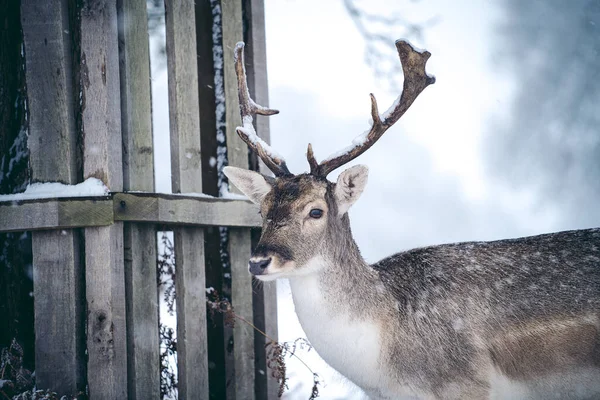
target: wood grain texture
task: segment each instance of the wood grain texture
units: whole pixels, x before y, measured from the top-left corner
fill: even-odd
[[[176,295],[177,317],[177,335],[178,387],[180,399],[208,399],[208,367],[206,345],[206,303],[203,230],[195,227],[185,227],[174,230],[174,236],[176,259]]]
[[[165,4],[166,10],[166,35],[170,123],[172,178],[172,189],[174,193],[189,192],[202,193],[202,183],[199,120],[200,118],[197,85],[198,80],[197,73],[194,1],[190,0],[167,0]]]
[[[199,124],[200,114],[198,98],[198,80],[197,75],[195,9],[193,0],[169,0],[165,2],[166,16],[166,35],[171,146],[172,180],[172,188],[174,193],[187,192],[201,193],[202,189],[202,179]],[[204,235],[203,229],[188,227],[179,227],[174,230],[176,269],[177,332],[178,340],[178,394],[180,399],[208,399],[208,368],[207,353]]]
[[[266,64],[266,41],[264,0],[243,0],[248,23],[245,40],[247,44],[246,51],[246,59],[248,84],[251,97],[259,104],[269,108],[267,69]],[[256,285],[254,292],[254,302],[255,324],[267,334],[272,339],[278,340],[277,297],[277,281]],[[279,385],[276,379],[272,377],[267,368],[265,346],[269,340],[261,335],[256,335],[255,341],[256,351],[256,394],[258,398],[273,400],[278,398]],[[257,116],[255,123],[256,132],[265,142],[270,143],[270,132],[269,117],[265,116]],[[254,157],[252,168],[257,169],[264,174],[271,175],[270,171],[258,157]]]
[[[127,398],[127,363],[125,305],[125,282],[123,266],[123,227],[121,222],[108,227],[92,228],[85,228],[86,295],[87,301],[87,327],[88,377],[89,395],[91,399],[108,399]]]
[[[266,44],[265,21],[264,0],[243,0],[244,8],[246,12],[248,24],[245,40],[247,46],[245,50],[247,79],[250,94],[257,104],[269,107],[268,85],[266,59]],[[255,119],[255,128],[258,136],[267,143],[270,143],[270,128],[269,119],[277,116],[265,116],[257,115]],[[260,162],[259,167],[260,172],[267,175],[272,175],[271,171],[266,167],[260,158],[256,157]]]
[[[151,108],[149,44],[146,0],[117,0],[117,6],[119,29],[119,36],[121,99],[121,120],[123,139],[123,185],[125,190],[154,191],[153,145]],[[124,224],[124,237],[126,302],[128,381],[128,398],[136,400],[160,399],[160,375],[159,336],[157,274],[157,243],[156,230],[153,224],[128,223]]]
[[[72,395],[85,389],[84,366],[85,339],[84,334],[83,271],[83,267],[80,262],[80,232],[72,230],[57,230],[48,232],[35,232],[32,236],[35,321],[35,331],[36,387],[49,389],[58,393]]]
[[[219,85],[215,79],[215,68],[213,54],[213,31],[216,27],[213,23],[213,7],[220,7],[220,3],[213,0],[195,0],[195,7],[199,102],[201,118],[200,125],[202,156],[202,181],[203,193],[214,196],[219,196],[219,163],[214,161],[219,160],[218,152],[223,151],[219,146],[219,140],[224,140],[217,132],[216,107],[216,89]],[[225,363],[224,328],[223,315],[217,313],[207,315],[207,353],[209,365],[209,383],[210,399],[225,399],[226,386]],[[204,229],[205,255],[206,287],[213,287],[223,295],[223,269],[221,257],[221,244],[220,229],[216,227]]]
[[[146,0],[117,0],[117,6],[118,10],[121,102],[121,121],[123,140],[123,186],[125,190],[154,191],[154,168],[151,99],[149,44]]]
[[[160,399],[160,372],[158,320],[158,310],[157,265],[156,230],[153,224],[124,223],[124,248],[127,309],[128,377],[128,398],[141,400],[146,399]]]
[[[42,2],[34,0],[22,0],[21,5],[21,19],[26,60],[26,75],[28,103],[30,164],[32,181],[59,181],[65,183],[76,183],[75,157],[76,139],[73,106],[71,55],[67,0],[52,2]],[[38,389],[49,389],[63,395],[71,395],[85,389],[84,362],[84,331],[82,266],[79,254],[79,231],[69,230],[48,232],[32,232],[32,241],[34,286],[36,385]],[[58,219],[56,207],[53,216]]]
[[[81,29],[80,60],[82,103],[83,167],[84,179],[95,177],[102,180],[108,188],[114,191],[121,191],[123,187],[119,60],[116,2],[105,0],[84,0],[81,5],[80,18]],[[104,399],[127,398],[127,351],[123,229],[121,221],[110,226],[85,228],[86,295],[87,301],[87,340],[88,362],[87,371],[90,399]]]
[[[114,195],[115,220],[122,220],[171,224],[210,226],[227,226],[250,227],[260,226],[261,222],[258,212],[258,208],[250,202],[239,200],[213,199],[207,198],[160,194],[120,193]]]
[[[240,125],[240,117],[237,80],[235,72],[233,54],[236,42],[243,41],[242,2],[238,0],[222,0],[223,57],[224,61],[224,88],[226,100],[226,108],[225,113],[226,121],[227,153],[229,165],[248,169],[248,147],[237,135],[235,128]],[[231,291],[232,303],[236,313],[248,321],[253,321],[252,294],[252,278],[248,271],[248,260],[251,253],[249,229],[241,230],[229,229],[229,243],[232,285]],[[238,322],[234,328],[233,336],[234,340],[235,399],[255,399],[254,385],[255,377],[254,330]],[[230,188],[231,191],[237,192],[236,188]]]
[[[113,200],[109,197],[99,198],[55,199],[15,202],[0,202],[0,231],[6,232],[19,231],[31,231],[54,229],[64,229],[89,226],[107,226],[113,224]]]
[[[257,207],[249,201],[149,193],[114,193],[113,197],[75,198],[61,198],[30,200],[14,202],[0,202],[0,232],[29,231],[83,227],[106,226],[111,225],[114,221],[147,222],[169,225],[173,224],[207,226],[260,227],[261,223]]]
[[[252,281],[247,266],[250,253],[250,234],[249,229],[229,228],[229,251],[232,270],[232,303],[236,314],[249,321],[253,322]],[[254,328],[243,322],[237,321],[234,327],[234,354],[236,377],[235,375],[236,388],[235,395],[237,399],[251,399],[255,398],[254,382],[255,368]]]
[[[242,7],[241,1],[237,0],[221,0],[222,14],[222,27],[224,90],[226,101],[225,120],[226,118],[226,138],[228,151],[227,153],[229,165],[244,168],[248,168],[248,147],[238,136],[235,128],[241,125],[239,106],[237,79],[234,66],[234,51],[236,43],[243,40]]]
[[[74,152],[76,147],[76,136],[73,107],[74,103],[72,85],[71,51],[68,18],[68,0],[62,0],[55,2],[42,2],[34,0],[24,0],[21,4],[21,13],[26,61],[27,94],[29,113],[29,138],[28,143],[33,182],[58,181],[69,184],[76,183],[76,173]]]

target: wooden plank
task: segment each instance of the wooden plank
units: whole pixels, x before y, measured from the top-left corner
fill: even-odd
[[[146,0],[117,0],[119,22],[121,105],[122,114],[121,121],[123,140],[123,186],[125,190],[154,191],[154,174],[153,139],[151,109],[151,94],[149,44]]]
[[[121,191],[123,186],[119,61],[116,2],[105,0],[86,0],[81,7],[80,22],[81,26],[80,61],[82,104],[83,165],[84,179],[95,177],[102,180],[112,191]],[[126,315],[123,234],[123,227],[120,221],[108,227],[85,228],[86,293],[88,318],[87,324],[88,378],[89,395],[91,399],[104,399],[127,398],[127,340],[125,319]]]
[[[5,202],[0,202],[0,232],[29,231],[83,227],[106,226],[111,225],[113,221],[148,222],[160,224],[170,224],[208,226],[261,227],[261,222],[257,206],[248,201],[217,198],[209,198],[150,193],[115,193],[112,197],[68,198],[59,198]]]
[[[261,222],[257,207],[248,201],[205,198],[160,194],[130,193],[119,193],[114,195],[115,220],[121,220],[170,224],[209,226],[224,226],[255,227],[260,226]]]
[[[247,266],[251,248],[250,229],[229,228],[229,251],[232,274],[232,302],[236,314],[251,322],[253,321],[252,282]],[[237,321],[234,328],[234,354],[236,377],[235,375],[236,389],[235,394],[237,399],[250,399],[255,397],[254,384],[255,367],[254,328],[245,323]]]
[[[33,0],[22,0],[21,5],[21,19],[26,60],[26,76],[28,96],[29,140],[31,175],[33,181],[59,181],[66,183],[76,183],[75,153],[75,129],[73,107],[74,101],[71,80],[71,51],[68,19],[68,1],[44,2]],[[71,230],[46,232],[32,232],[32,239],[34,284],[36,387],[40,389],[49,389],[61,395],[71,395],[85,389],[84,366],[84,339],[82,299],[83,283],[81,278],[83,269],[79,258],[79,232]]]
[[[248,45],[245,52],[249,90],[253,99],[259,104],[269,107],[267,70],[266,65],[266,44],[264,0],[243,0],[248,23],[245,40]],[[255,286],[253,303],[254,305],[255,325],[261,329],[272,339],[278,340],[277,297],[277,282],[274,281]],[[273,377],[267,367],[265,347],[269,340],[261,335],[255,335],[256,361],[256,394],[258,398],[273,400],[278,398],[279,383]],[[256,131],[263,140],[270,144],[270,132],[269,117],[263,116],[257,116],[255,122]],[[258,169],[261,173],[271,175],[270,171],[258,157],[254,157],[253,169]]]
[[[223,177],[221,170],[223,157],[217,154],[224,149],[219,144],[225,140],[222,130],[217,131],[217,123],[216,95],[222,92],[222,79],[215,79],[216,74],[221,77],[220,70],[215,67],[213,39],[217,39],[215,34],[220,32],[220,26],[213,24],[213,11],[220,10],[220,2],[212,0],[196,0],[195,4],[199,102],[201,115],[200,124],[202,159],[202,179],[203,193],[214,196],[220,196],[219,180]],[[212,399],[225,399],[226,381],[224,334],[224,319],[222,314],[216,313],[208,314],[207,319],[207,353],[209,365],[209,394]],[[214,288],[223,296],[222,290],[224,277],[222,258],[221,228],[216,227],[209,227],[204,231],[205,247],[205,286]]]
[[[237,80],[234,67],[234,50],[236,43],[243,40],[243,32],[241,0],[222,0],[221,5],[222,9],[223,55],[224,88],[226,103],[225,117],[226,121],[227,150],[227,154],[229,165],[244,168],[248,168],[248,150],[247,146],[238,136],[235,130],[236,127],[241,125],[237,87]]]
[[[172,176],[172,188],[174,193],[202,191],[202,179],[199,124],[200,114],[198,96],[198,83],[196,57],[195,13],[193,0],[165,0],[166,24],[167,63],[168,70]],[[207,352],[204,238],[202,228],[184,227],[174,229],[176,269],[176,278],[178,389],[179,399],[208,398],[208,369]]]
[[[248,22],[248,27],[246,33],[245,41],[247,45],[245,49],[246,69],[249,89],[251,96],[257,103],[266,107],[269,107],[268,85],[266,61],[266,44],[264,0],[243,0]],[[269,122],[271,117],[259,115],[255,117],[255,126],[258,136],[266,142],[270,144],[270,126]],[[272,173],[264,164],[261,160],[253,154],[255,159],[260,160],[259,167],[259,171],[266,175],[272,175]],[[255,169],[254,164],[251,168]]]
[[[83,269],[80,261],[80,234],[71,230],[57,230],[48,232],[36,232],[32,234],[35,323],[36,379],[36,387],[49,389],[58,393],[72,395],[85,390],[84,367],[84,352],[85,348],[84,305],[82,301],[83,289]]]
[[[0,202],[0,231],[6,232],[19,231],[31,231],[54,229],[64,229],[88,226],[107,226],[113,224],[113,202],[111,197],[98,198],[54,199],[12,202]]]
[[[234,67],[233,52],[236,43],[243,40],[242,1],[237,0],[221,0],[222,16],[224,72],[224,86],[226,101],[226,120],[227,152],[229,165],[248,169],[248,149],[246,145],[237,135],[235,128],[240,125],[239,105],[237,89],[237,80]],[[252,294],[252,278],[248,271],[248,260],[251,253],[250,229],[241,230],[229,229],[229,244],[232,286],[231,290],[232,304],[237,314],[248,321],[253,321]],[[236,323],[233,333],[234,343],[235,399],[255,399],[254,385],[255,377],[254,332],[247,324]]]
[[[174,239],[176,259],[176,291],[177,325],[178,390],[180,399],[208,399],[208,367],[206,349],[206,308],[205,273],[203,263],[198,264],[198,260],[203,259],[204,251],[203,230],[193,227],[183,227],[174,230]]]
[[[58,181],[65,183],[76,183],[77,174],[74,153],[76,146],[76,137],[73,108],[72,72],[67,0],[62,0],[52,3],[33,0],[23,0],[21,10],[26,60],[26,73],[29,115],[29,138],[28,143],[33,182]]]
[[[173,1],[167,0],[165,4],[166,10],[166,34],[169,100],[171,146],[172,189],[174,193],[189,192],[202,193],[200,140],[199,119],[199,105],[197,87],[198,79],[197,75],[194,2],[190,0]]]
[[[154,191],[153,145],[151,111],[150,68],[146,0],[117,0],[117,8],[119,25],[121,96],[121,120],[123,139],[123,185],[125,190]],[[124,223],[125,274],[127,317],[128,398],[136,400],[153,399],[158,400],[160,396],[160,368],[158,320],[157,259],[157,240],[155,226],[150,224]]]

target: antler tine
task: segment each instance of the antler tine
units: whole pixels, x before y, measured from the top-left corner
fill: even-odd
[[[396,46],[402,66],[404,77],[403,89],[400,96],[389,110],[380,115],[375,97],[371,93],[371,112],[373,121],[370,129],[354,139],[351,146],[328,157],[314,168],[310,157],[315,160],[309,147],[309,162],[311,166],[311,174],[325,177],[332,171],[354,159],[370,148],[387,130],[399,120],[412,104],[420,93],[429,85],[435,83],[435,78],[427,74],[425,70],[426,63],[432,54],[427,51],[419,52],[404,40],[397,40]]]
[[[236,131],[241,139],[248,145],[248,147],[260,157],[268,168],[277,176],[290,175],[290,171],[287,167],[285,160],[257,135],[253,125],[253,114],[263,115],[267,116],[279,113],[279,110],[270,109],[256,104],[249,94],[244,59],[244,42],[238,42],[235,47],[234,58],[238,87],[239,107],[243,126],[236,128]]]

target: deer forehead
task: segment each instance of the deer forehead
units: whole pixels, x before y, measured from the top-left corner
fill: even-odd
[[[327,194],[328,184],[323,181],[315,179],[308,175],[302,175],[291,178],[277,179],[270,193],[266,196],[262,206],[263,210],[267,212],[276,210],[289,213],[300,211],[309,204],[314,203],[319,203],[323,206],[327,206]]]

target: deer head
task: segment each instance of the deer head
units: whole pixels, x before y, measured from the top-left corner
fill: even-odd
[[[233,167],[225,167],[224,172],[231,182],[253,202],[259,205],[263,221],[261,238],[249,262],[249,271],[263,281],[311,273],[324,264],[311,262],[317,257],[330,258],[349,252],[355,247],[351,234],[347,211],[360,196],[367,182],[368,168],[359,164],[342,172],[335,183],[328,181],[326,177],[329,173],[359,156],[371,147],[391,126],[397,122],[423,90],[435,81],[434,77],[427,75],[425,65],[431,54],[426,51],[418,52],[408,42],[399,40],[396,45],[404,73],[403,92],[389,110],[380,115],[375,97],[371,94],[371,108],[372,124],[369,130],[353,140],[352,145],[318,163],[309,143],[307,153],[310,172],[294,175],[288,170],[285,160],[256,135],[253,125],[253,114],[272,115],[279,112],[258,105],[249,96],[243,59],[244,42],[237,43],[235,50],[235,62],[240,108],[243,126],[237,128],[238,135],[261,159],[274,174],[275,178],[265,176],[256,172]]]

